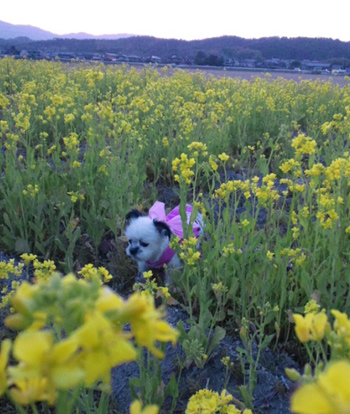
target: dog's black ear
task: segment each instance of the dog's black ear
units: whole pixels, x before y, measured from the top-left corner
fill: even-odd
[[[132,209],[131,211],[126,214],[125,220],[128,221],[136,219],[139,217],[143,216],[142,215],[137,209]]]
[[[169,240],[172,234],[171,230],[167,224],[161,221],[154,219],[153,222],[156,228],[161,235],[169,238]]]

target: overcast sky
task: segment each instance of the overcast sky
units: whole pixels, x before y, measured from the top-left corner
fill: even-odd
[[[256,38],[272,36],[302,37],[328,37],[350,42],[350,25],[349,20],[350,0],[327,1],[323,0],[173,0],[83,0],[2,0],[0,8],[0,20],[14,24],[28,24],[58,34],[85,32],[96,35],[101,34],[117,34],[121,33],[190,40],[229,35],[234,35],[246,38]]]

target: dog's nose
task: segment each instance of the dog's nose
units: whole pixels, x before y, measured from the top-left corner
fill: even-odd
[[[133,248],[129,248],[131,249],[129,250],[131,255],[134,255],[138,252],[139,248],[137,247],[131,247]]]

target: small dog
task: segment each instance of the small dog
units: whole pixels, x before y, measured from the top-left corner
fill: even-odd
[[[139,273],[139,277],[146,271],[150,269],[158,269],[163,268],[166,264],[168,270],[179,268],[181,267],[181,262],[175,251],[171,249],[169,245],[173,233],[181,239],[183,238],[183,231],[178,206],[174,209],[166,216],[164,204],[157,201],[150,210],[148,216],[144,216],[138,210],[132,209],[126,216],[127,225],[125,232],[129,244],[126,250],[128,256],[137,261]],[[198,238],[202,231],[202,215],[199,213],[193,225],[193,229],[194,235]],[[191,205],[186,205],[186,210],[188,223],[191,215],[192,209]],[[170,276],[167,271],[167,278]]]

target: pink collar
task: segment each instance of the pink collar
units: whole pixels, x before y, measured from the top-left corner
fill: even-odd
[[[168,246],[167,247],[160,258],[157,261],[153,262],[146,261],[146,264],[151,268],[159,269],[164,267],[162,266],[169,264],[169,263],[174,256],[176,252],[173,250]]]

